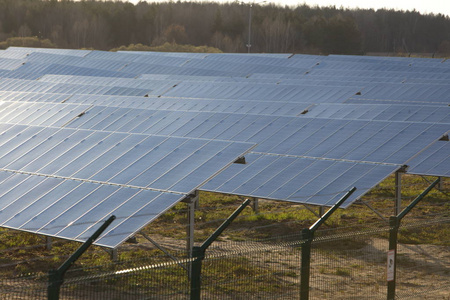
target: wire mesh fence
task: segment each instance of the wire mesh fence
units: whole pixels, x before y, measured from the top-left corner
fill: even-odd
[[[300,299],[302,241],[300,234],[279,237],[275,240],[239,241],[220,240],[214,243],[207,251],[202,265],[201,278],[201,299]],[[343,232],[340,228],[318,231],[312,243],[309,291],[309,299],[387,299],[387,254],[389,247],[389,224],[385,224],[376,228],[347,232]],[[164,256],[152,256],[113,262],[105,265],[87,267],[79,266],[68,271],[60,292],[60,299],[190,299],[190,265],[192,260],[187,258],[184,250],[171,254],[177,260]],[[402,223],[399,232],[397,264],[396,299],[449,299],[450,266],[448,229],[450,218],[446,215],[435,219]],[[1,299],[47,299],[48,273],[24,275],[0,279],[0,289]],[[442,231],[442,240],[426,243],[429,231]]]
[[[396,296],[400,299],[450,299],[450,236],[447,232],[450,224],[450,217],[433,220],[427,220],[424,222],[406,222],[400,227],[399,236],[400,234],[397,252],[397,267]],[[440,240],[434,244],[425,244],[421,242],[426,239],[430,232],[442,232]]]

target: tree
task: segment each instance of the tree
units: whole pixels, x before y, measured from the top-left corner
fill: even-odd
[[[176,24],[172,24],[168,26],[164,32],[164,36],[166,40],[167,41],[171,43],[184,44],[187,42],[187,37],[185,29],[185,27],[181,25]]]
[[[339,54],[361,54],[361,34],[353,18],[349,17],[345,17],[339,14],[329,19],[326,28],[325,37],[324,48],[323,48],[326,53]]]

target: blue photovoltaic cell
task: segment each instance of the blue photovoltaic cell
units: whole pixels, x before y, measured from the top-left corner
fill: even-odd
[[[426,78],[430,79],[434,78],[439,79],[450,79],[450,74],[442,73],[434,73],[410,72],[388,71],[380,71],[358,70],[349,70],[329,69],[325,69],[313,68],[309,73],[309,75],[320,76],[333,76],[336,78],[343,76],[345,77],[352,76],[362,77],[371,78],[369,77],[401,78],[405,79],[412,78]]]
[[[42,76],[43,75],[42,73],[34,72],[24,72],[16,70],[12,70],[14,71],[9,71],[1,76],[5,78],[17,79],[32,80],[36,80]]]
[[[117,51],[117,53],[130,54],[134,54],[135,56],[133,59],[134,61],[139,60],[139,56],[148,56],[152,57],[149,59],[157,59],[157,57],[162,57],[163,59],[170,58],[204,58],[209,55],[208,53],[204,53],[184,52],[164,52],[142,51]]]
[[[3,50],[0,50],[0,58],[15,59],[23,59],[27,57],[27,53],[23,52],[19,52]]]
[[[267,65],[274,65],[280,67],[306,68],[310,68],[323,58],[316,56],[299,55],[295,55],[296,59],[289,58],[289,55],[275,55],[261,56],[241,54],[236,54],[232,55],[226,54],[225,55],[219,54],[208,54],[203,60],[220,61],[238,63],[250,64]]]
[[[437,141],[423,151],[412,159],[407,162],[408,168],[407,172],[412,174],[427,175],[450,177],[450,142],[443,140],[441,141]]]
[[[249,74],[242,72],[235,72],[216,70],[201,69],[197,68],[182,67],[166,65],[152,64],[139,63],[130,63],[120,71],[124,72],[138,74],[165,74],[180,75],[203,76],[234,76],[243,77]]]
[[[361,96],[352,96],[356,99],[365,99],[388,100],[400,101],[421,102],[425,104],[434,102],[437,103],[450,104],[450,85],[438,85],[416,84],[378,84],[362,91]]]
[[[356,119],[367,120],[403,121],[412,122],[446,123],[450,123],[450,108],[447,106],[433,106],[415,105],[417,106],[388,104],[383,105],[369,104],[319,104],[310,107],[304,116],[318,118]]]
[[[8,79],[4,78],[0,80],[0,91],[6,91],[29,92],[41,92],[45,93],[56,84],[52,83],[40,82],[32,80],[12,79]]]
[[[397,104],[402,105],[421,106],[425,105],[430,106],[434,106],[441,107],[446,104],[442,102],[422,102],[418,101],[396,100],[383,100],[373,99],[355,98],[351,98],[347,100],[346,99],[345,103],[352,104],[382,104],[386,105]]]
[[[69,94],[56,94],[38,93],[18,92],[0,91],[0,100],[5,101],[12,101],[35,102],[49,102],[60,103],[64,102],[72,96]]]
[[[24,60],[19,59],[15,59],[1,58],[0,56],[0,70],[14,70],[21,66],[24,62]]]
[[[116,247],[182,199],[184,195],[110,185],[106,185],[67,179],[31,175],[0,171],[0,183],[2,187],[0,209],[0,226],[40,234],[84,242],[110,215],[114,215],[118,218],[113,222],[108,231],[102,234],[95,244],[112,248]]]
[[[26,61],[31,62],[42,63],[50,65],[50,64],[69,65],[81,67],[86,67],[92,69],[108,70],[113,71],[119,71],[127,63],[125,62],[110,60],[104,60],[88,59],[81,57],[76,57],[68,55],[53,54],[47,53],[38,52],[34,52],[27,56]]]
[[[344,203],[343,207],[347,207],[358,198],[395,171],[400,166],[374,164],[358,162],[351,162],[328,160],[320,160],[308,158],[279,156],[273,155],[251,153],[246,156],[246,165],[234,164],[203,185],[200,190],[210,191],[276,200],[282,199],[287,201],[331,206],[347,191],[353,187],[357,187],[356,192]]]
[[[54,126],[58,127],[63,126],[85,112],[90,107],[86,105],[50,104],[22,102],[0,102],[0,122],[18,124],[46,126]]]
[[[258,73],[280,73],[280,72],[288,74],[303,74],[306,70],[303,68],[294,68],[291,66],[286,65],[282,66],[277,65],[251,64],[240,62],[235,62],[215,60],[197,59],[193,59],[186,62],[186,67],[193,68],[213,70],[217,70],[229,72],[233,72],[245,74]]]
[[[144,90],[153,91],[153,94],[160,94],[164,92],[173,86],[180,82],[177,80],[170,81],[166,80],[146,80],[126,78],[101,77],[83,76],[61,75],[45,75],[40,78],[39,81],[47,82],[76,84],[85,85],[112,86],[110,87],[115,88],[121,87],[124,88]]]
[[[43,48],[18,47],[12,47],[10,46],[9,48],[5,50],[5,51],[17,53],[25,53],[30,54],[34,52],[50,53],[52,54],[67,55],[74,56],[83,57],[93,51],[91,50],[83,50],[65,49]]]
[[[66,103],[90,104],[98,106],[103,106],[146,109],[151,110],[199,111],[206,112],[252,114],[259,114],[277,116],[296,116],[301,114],[311,106],[311,103],[302,103],[274,101],[240,100],[200,99],[192,99],[157,97],[152,96],[144,98],[138,97],[118,97],[91,95],[74,95],[67,100]]]
[[[213,99],[239,99],[246,100],[277,101],[302,102],[308,103],[315,102],[323,103],[325,102],[336,103],[341,103],[353,96],[360,90],[360,88],[350,87],[329,87],[307,86],[277,85],[248,84],[236,83],[192,83],[182,82],[174,88],[163,94],[164,97],[202,98]]]
[[[98,69],[86,67],[81,67],[72,65],[56,64],[51,64],[32,62],[28,62],[15,70],[22,72],[34,73],[47,74],[72,75],[87,76],[112,77],[134,78],[137,74],[133,74],[116,71]]]

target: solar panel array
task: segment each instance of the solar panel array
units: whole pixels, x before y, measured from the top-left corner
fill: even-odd
[[[0,52],[0,149],[3,155],[0,161],[0,226],[79,241],[85,240],[102,220],[114,213],[119,218],[96,243],[108,247],[116,247],[178,202],[200,190],[300,203],[331,206],[354,185],[358,189],[342,206],[347,207],[388,176],[401,168],[412,174],[449,176],[450,84],[450,65],[448,61],[435,59],[269,54],[214,54],[196,53],[108,52],[85,50],[43,49],[10,47]]]

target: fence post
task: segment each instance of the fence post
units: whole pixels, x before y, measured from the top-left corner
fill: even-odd
[[[47,294],[48,300],[59,300],[60,287],[62,284],[64,275],[66,272],[75,262],[90,246],[103,232],[115,219],[116,217],[113,215],[106,220],[94,233],[91,237],[86,240],[57,270],[50,270],[48,275],[49,277],[49,283],[47,289]]]
[[[353,187],[342,197],[324,214],[312,225],[308,228],[304,228],[302,231],[302,243],[301,250],[302,248],[301,259],[301,272],[300,295],[300,300],[309,300],[309,287],[310,271],[311,251],[311,247],[315,232],[334,212],[336,210],[353,194],[357,187]]]
[[[193,260],[191,264],[191,273],[190,296],[191,300],[201,300],[201,274],[202,262],[205,256],[206,250],[231,223],[244,209],[251,201],[247,199],[215,230],[200,246],[194,246],[192,253]]]
[[[303,228],[301,236],[302,240],[301,251],[301,277],[300,296],[300,300],[304,300],[309,298],[309,286],[310,270],[311,250],[312,238],[312,234],[309,228]]]
[[[388,279],[388,291],[387,300],[395,300],[396,278],[396,268],[397,264],[396,260],[397,256],[397,251],[398,231],[400,223],[398,216],[391,216],[389,220],[390,229],[389,230],[389,251],[393,251],[393,258],[392,262],[388,260],[388,272],[393,272],[392,277]],[[392,263],[393,264],[390,268],[389,265]],[[388,276],[389,278],[389,273]]]
[[[58,300],[59,298],[60,287],[63,281],[62,277],[55,269],[51,269],[53,270],[50,270],[48,275],[49,275],[48,295],[48,300]]]
[[[387,289],[387,299],[391,300],[395,299],[397,264],[396,257],[397,259],[398,237],[398,232],[402,219],[423,199],[440,181],[439,177],[432,183],[419,195],[404,209],[400,213],[395,216],[391,216],[389,219],[390,230],[389,231],[389,251],[392,251],[394,253],[393,258],[392,265],[390,272],[393,272],[388,280]],[[388,262],[388,271],[389,267],[390,262]]]
[[[201,298],[201,274],[202,262],[204,258],[205,254],[205,250],[202,247],[198,246],[194,246],[193,248],[192,255],[193,259],[191,267],[191,279],[190,290],[191,288],[190,296],[190,300],[200,300]]]

